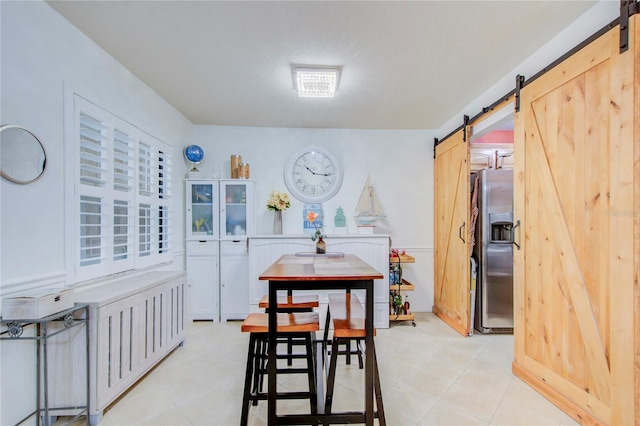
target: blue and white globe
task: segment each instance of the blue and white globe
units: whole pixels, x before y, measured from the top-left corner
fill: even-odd
[[[184,150],[184,155],[187,160],[194,164],[199,164],[203,160],[204,156],[204,151],[200,146],[196,145],[188,145]]]

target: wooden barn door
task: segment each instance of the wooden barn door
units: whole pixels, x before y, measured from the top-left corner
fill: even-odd
[[[463,142],[463,131],[461,130],[436,146],[436,153],[434,178],[435,188],[435,258],[434,301],[433,312],[457,331],[464,336],[468,334],[470,322],[470,263],[469,252],[469,215],[470,193],[468,157],[468,143]]]
[[[619,31],[616,27],[523,88],[515,124],[515,219],[522,223],[515,231],[515,240],[522,248],[514,251],[515,356],[513,371],[582,424],[634,425],[639,420],[635,412],[639,395],[633,384],[640,371],[633,355],[639,346],[634,340],[634,328],[638,328],[638,312],[634,313],[634,258],[636,254],[638,212],[634,200],[637,184],[638,141],[634,139],[634,99],[639,93],[634,81],[634,54],[639,33],[631,31],[629,52],[619,53]]]

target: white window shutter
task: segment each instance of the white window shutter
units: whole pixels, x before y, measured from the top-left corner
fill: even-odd
[[[150,146],[144,143],[140,142],[138,148],[138,163],[139,195],[144,196],[151,196],[153,191],[152,160],[152,151]]]
[[[170,153],[165,150],[158,150],[158,197],[161,199],[167,200],[171,198],[172,194],[172,158]]]
[[[139,210],[138,217],[138,257],[144,257],[152,255],[152,223],[151,206],[148,204],[140,204],[138,210]]]
[[[105,255],[104,253],[105,245],[104,237],[105,233],[105,220],[103,200],[99,197],[81,196],[80,199],[80,266],[87,266],[99,264],[103,262]]]
[[[105,186],[107,169],[106,165],[107,161],[106,156],[107,149],[106,145],[107,135],[107,127],[100,121],[81,113],[80,118],[80,136],[79,141],[80,163],[80,183],[86,185],[101,187]]]
[[[170,234],[172,220],[171,215],[171,211],[170,206],[160,205],[158,209],[158,253],[162,254],[169,253],[171,249],[171,232]]]
[[[127,134],[117,129],[114,131],[113,158],[114,190],[126,192],[130,192],[133,188],[134,176],[134,163],[135,165],[134,148],[135,140]]]
[[[172,197],[172,157],[169,149],[163,148],[158,140],[157,168],[158,184],[157,200],[158,204],[157,218],[158,222],[157,249],[159,255],[166,256],[170,254],[172,245],[171,240],[171,232],[173,218],[171,216],[171,212],[170,201]]]

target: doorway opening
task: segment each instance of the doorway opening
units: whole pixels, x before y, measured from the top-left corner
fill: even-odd
[[[471,301],[470,336],[475,330],[481,333],[513,333],[514,320],[513,309],[513,230],[515,226],[513,216],[514,114],[514,106],[511,102],[487,117],[471,125],[469,151],[470,189],[471,274],[470,293]]]

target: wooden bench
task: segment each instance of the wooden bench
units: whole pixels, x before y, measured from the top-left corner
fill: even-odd
[[[331,317],[334,329],[333,333],[331,355],[328,374],[325,407],[325,413],[331,413],[331,409],[338,355],[344,353],[339,351],[339,345],[350,342],[355,340],[358,347],[358,353],[361,370],[362,366],[361,352],[358,344],[366,337],[365,322],[365,311],[357,295],[349,292],[343,294],[330,294],[327,318]],[[373,356],[374,368],[374,385],[377,408],[377,415],[380,420],[380,424],[385,424],[384,413],[375,348],[364,348],[368,356]],[[349,345],[346,352],[350,352]],[[325,337],[328,332],[325,328]],[[377,332],[374,328],[374,337]]]
[[[314,365],[313,343],[315,336],[315,332],[319,330],[319,314],[315,312],[304,312],[302,313],[278,313],[276,331],[286,337],[291,337],[298,341],[304,341],[306,353],[297,357],[306,358],[306,368],[289,368],[283,369],[275,368],[278,374],[296,374],[306,373],[308,377],[309,392],[280,392],[276,395],[276,399],[309,399],[312,414],[317,414],[317,398]],[[267,400],[267,393],[262,392],[262,385],[263,377],[267,374],[266,363],[261,361],[266,358],[269,328],[268,323],[268,313],[250,313],[241,325],[241,331],[250,333],[250,339],[247,360],[241,419],[241,426],[248,425],[249,404],[253,401],[255,406],[258,400]]]

